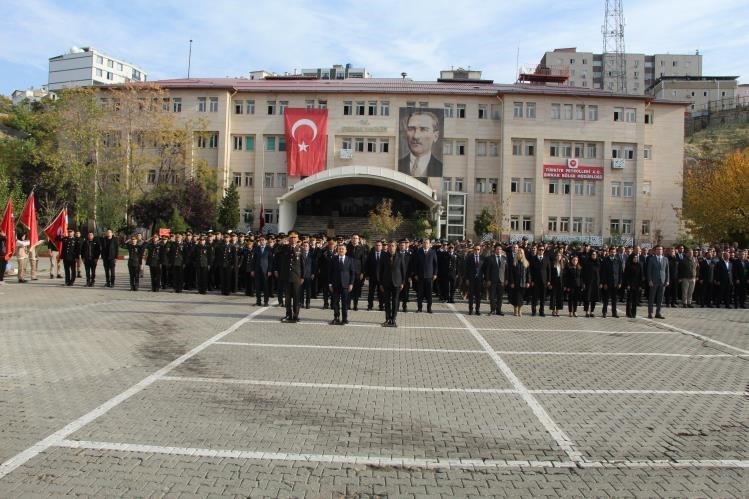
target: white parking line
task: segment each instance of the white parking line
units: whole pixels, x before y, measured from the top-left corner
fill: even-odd
[[[290,344],[279,344],[259,343],[237,342],[223,341],[214,343],[217,345],[225,345],[255,347],[266,348],[285,348],[308,349],[339,350],[370,351],[405,352],[423,352],[446,353],[457,353],[486,354],[485,350],[453,349],[419,348],[378,347],[361,347],[351,346],[329,345]]]
[[[617,331],[597,330],[575,329],[547,329],[533,328],[529,329],[517,328],[474,328],[478,331],[503,332],[550,332],[573,333],[589,333],[594,334],[617,335],[626,334],[643,335],[652,334],[650,335],[678,334],[673,331]]]
[[[743,354],[749,354],[749,350],[742,349],[700,334],[677,327],[664,322],[657,321],[652,319],[644,318],[643,316],[642,320],[667,327],[676,332],[692,336],[701,340],[714,343],[722,346],[742,353]]]
[[[584,467],[589,468],[749,468],[749,460],[689,460],[587,461],[545,461],[419,458],[374,456],[266,452],[260,451],[217,449],[146,445],[109,442],[64,440],[55,444],[57,447],[101,451],[132,452],[136,453],[247,460],[298,462],[329,464],[384,466],[427,469],[544,469]]]
[[[476,388],[423,387],[326,383],[262,380],[174,376],[162,376],[159,381],[166,381],[223,384],[266,386],[335,389],[365,390],[397,392],[462,393],[489,394],[520,394],[524,392],[516,388],[510,389]],[[676,395],[717,395],[738,396],[749,395],[749,393],[740,391],[713,391],[659,390],[595,389],[528,389],[524,391],[533,394],[550,394],[554,395],[581,394],[653,394]]]
[[[398,329],[409,329],[448,330],[462,330],[466,329],[457,326],[453,327],[447,326],[399,326]],[[314,326],[318,325],[323,326],[330,326],[329,321],[319,320],[301,320],[295,325],[301,325]],[[383,329],[381,323],[373,323],[351,322],[344,327],[370,327],[379,329]],[[272,320],[262,319],[260,320],[253,320],[253,323],[267,323],[280,324],[280,320]]]
[[[231,326],[184,354],[157,371],[101,405],[88,413],[80,417],[59,430],[0,464],[0,480],[7,475],[42,452],[53,446],[57,445],[69,436],[157,381],[169,372],[220,339],[233,332],[268,308],[264,307],[236,322]]]
[[[635,357],[640,356],[688,358],[732,358],[736,356],[729,354],[685,354],[669,353],[647,352],[559,352],[537,351],[504,351],[496,350],[497,354],[510,355],[528,355],[551,356],[630,356]]]
[[[586,461],[580,451],[578,451],[574,443],[568,435],[556,424],[534,396],[533,396],[505,362],[479,332],[462,314],[458,313],[452,304],[448,304],[448,306],[468,329],[473,336],[489,354],[497,366],[522,397],[547,431],[557,443],[560,448],[567,454],[571,461],[577,463]]]

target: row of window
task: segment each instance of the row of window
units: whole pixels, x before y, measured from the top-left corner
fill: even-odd
[[[263,186],[266,188],[287,188],[287,173],[278,173],[268,172],[264,174],[264,179]],[[244,187],[249,188],[254,186],[254,174],[251,172],[233,172],[233,184],[238,188]]]
[[[385,138],[375,139],[377,138],[349,137],[342,138],[341,148],[344,150],[352,150],[357,152],[382,153],[389,153],[389,139]]]
[[[102,56],[98,55],[96,57],[96,64],[103,66],[107,68],[115,69],[120,72],[126,72],[128,68],[121,63],[117,62],[110,59],[106,59]],[[141,80],[142,73],[138,70],[134,68],[130,68],[131,70],[132,79],[137,81]],[[97,76],[102,76],[102,70],[97,68],[96,71]],[[108,76],[108,79],[112,80],[112,77]],[[111,72],[107,72],[108,75],[111,75]]]
[[[574,104],[567,104],[551,103],[551,119],[579,120],[596,121],[598,120],[598,106],[594,105]],[[514,103],[518,105],[523,103]]]
[[[567,233],[590,234],[594,233],[594,226],[595,222],[593,217],[562,217],[550,216],[548,219],[547,228],[548,232],[559,233]],[[510,215],[510,231],[517,231],[530,232],[533,230],[532,223],[532,217],[527,215]],[[633,221],[630,219],[610,219],[610,234],[616,234],[633,235]],[[650,236],[650,220],[641,220],[640,234],[643,236]]]
[[[550,103],[550,119],[558,120],[560,119],[569,120],[592,121],[598,121],[599,117],[598,105],[570,104]],[[537,106],[535,102],[513,102],[513,117],[517,119],[535,119]],[[624,122],[637,123],[637,112],[636,108],[615,107],[613,113],[613,121],[618,122]],[[644,117],[644,124],[653,124],[653,111],[646,111]]]
[[[575,233],[584,233],[589,234],[593,232],[594,222],[593,217],[572,217],[572,230],[570,230],[570,217],[561,217],[551,216],[548,217],[547,230],[550,232],[562,232],[566,233],[570,232]]]
[[[573,190],[574,190],[575,195],[581,196],[585,195],[590,196],[596,196],[596,181],[584,181],[578,180],[574,181],[567,179],[553,179],[548,181],[547,188],[547,192],[550,194],[556,194],[571,195]]]

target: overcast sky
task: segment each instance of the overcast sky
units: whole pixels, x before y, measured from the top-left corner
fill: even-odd
[[[398,77],[402,71],[417,80],[436,80],[440,70],[460,66],[483,70],[483,77],[507,84],[515,81],[517,52],[521,64],[537,63],[546,50],[575,46],[584,51],[601,52],[605,0],[524,1],[506,0],[306,0],[245,1],[143,0],[111,1],[59,0],[27,0],[15,3],[2,2],[0,21],[0,93],[8,95],[14,90],[47,84],[48,58],[67,52],[72,46],[90,46],[143,68],[151,81],[186,76],[189,39],[193,39],[192,77],[240,76],[258,68],[280,73],[297,69],[351,63],[356,67],[364,67],[376,77]],[[749,82],[749,13],[746,0],[624,0],[626,51],[642,53],[693,53],[698,49],[703,56],[703,75],[739,75],[744,83]]]

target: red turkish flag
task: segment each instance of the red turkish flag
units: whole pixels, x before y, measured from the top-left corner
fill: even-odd
[[[13,213],[12,199],[9,197],[0,225],[0,229],[4,230],[6,237],[6,253],[3,257],[7,260],[9,260],[14,253],[16,244],[15,223]],[[5,270],[3,267],[0,271],[4,272]]]
[[[309,176],[326,169],[327,141],[327,129],[328,109],[286,108],[284,116],[287,147],[287,175],[292,176]]]
[[[60,251],[63,237],[67,235],[68,224],[67,215],[67,209],[63,208],[56,218],[51,222],[49,226],[44,229],[44,232],[52,243],[56,248],[58,252]]]
[[[29,230],[29,242],[32,247],[36,245],[38,241],[38,232],[36,211],[34,193],[32,191],[27,199],[20,217],[19,222]]]

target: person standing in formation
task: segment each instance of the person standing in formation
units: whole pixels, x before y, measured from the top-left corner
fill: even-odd
[[[159,292],[161,285],[161,255],[163,248],[160,242],[157,234],[153,234],[151,239],[146,248],[146,254],[145,258],[146,264],[149,268],[151,283],[151,292]],[[137,239],[135,243],[137,246]]]
[[[104,237],[100,241],[101,257],[105,273],[106,287],[114,287],[115,281],[115,268],[119,247],[117,240],[114,236],[112,230],[107,230]]]
[[[329,281],[329,287],[332,293],[332,306],[334,313],[334,318],[330,325],[344,325],[348,323],[349,296],[354,287],[354,284],[358,276],[353,260],[346,255],[347,249],[344,244],[338,244],[338,256],[332,260]]]
[[[289,244],[283,247],[278,254],[278,264],[277,277],[283,287],[286,310],[286,316],[280,321],[285,322],[295,323],[299,321],[301,286],[304,281],[304,276],[305,272],[298,235],[295,231],[291,231],[288,236]]]
[[[398,303],[403,283],[406,277],[407,268],[403,255],[398,251],[396,241],[391,241],[388,245],[387,252],[380,255],[378,272],[380,291],[383,297],[386,320],[382,325],[385,327],[397,327],[396,319],[399,307]]]
[[[144,245],[140,244],[139,243],[135,234],[123,245],[128,253],[128,267],[130,282],[130,291],[138,291],[140,271],[140,267],[143,256]],[[114,284],[113,281],[108,286],[113,288]],[[112,266],[111,269],[113,275],[114,266]]]
[[[62,239],[62,246],[61,255],[63,263],[65,275],[65,285],[70,286],[74,285],[76,277],[76,270],[75,268],[76,262],[79,256],[79,248],[77,239],[74,236],[74,229],[68,229],[68,235]]]
[[[475,243],[473,247],[473,252],[466,257],[465,266],[465,272],[466,284],[468,291],[468,297],[469,315],[473,315],[474,309],[477,316],[481,315],[480,310],[481,298],[483,290],[483,284],[485,277],[485,270],[484,259],[481,254],[481,246]]]
[[[92,232],[88,232],[85,240],[81,241],[81,258],[83,262],[86,278],[86,287],[93,287],[95,283],[95,276],[97,264],[101,253],[100,245],[98,240],[94,238],[94,234]]]

